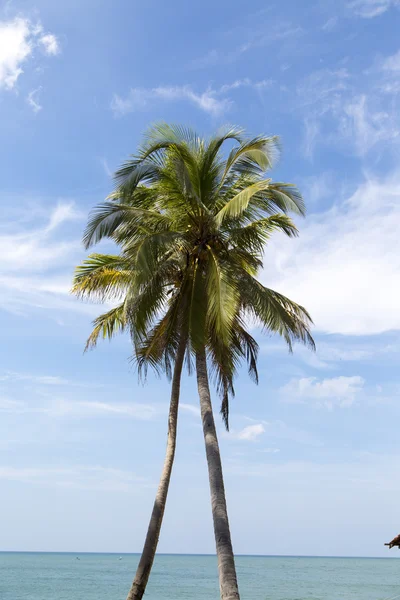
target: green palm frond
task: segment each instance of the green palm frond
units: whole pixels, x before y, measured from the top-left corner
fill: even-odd
[[[86,343],[85,352],[90,349],[94,348],[97,344],[99,337],[111,339],[116,334],[124,331],[127,324],[125,310],[125,303],[123,303],[96,318],[93,323],[94,328]]]
[[[269,187],[271,179],[259,181],[249,186],[237,194],[232,198],[228,200],[226,204],[219,210],[215,217],[216,222],[220,226],[224,219],[231,217],[232,218],[238,217],[245,211],[253,197],[260,192],[264,192]]]
[[[79,297],[96,301],[101,301],[117,299],[123,297],[126,293],[133,280],[133,274],[130,263],[124,258],[120,256],[112,255],[92,254],[79,265],[75,270],[72,292]]]
[[[235,247],[251,253],[259,255],[264,253],[265,247],[272,234],[276,231],[281,231],[289,237],[296,237],[298,234],[298,230],[290,217],[284,214],[277,214],[254,221],[249,224],[242,227],[234,228],[230,231],[230,242]]]
[[[208,305],[208,318],[211,328],[215,331],[217,336],[228,346],[230,342],[232,331],[232,324],[236,314],[238,305],[238,296],[233,285],[234,279],[230,278],[221,264],[217,256],[209,246],[208,253],[209,256],[207,274],[205,285],[206,285]]]
[[[221,182],[223,184],[230,171],[235,170],[235,174],[242,174],[240,173],[259,175],[271,168],[276,161],[280,154],[279,145],[279,139],[277,136],[267,137],[260,136],[251,140],[245,141],[238,147],[232,149],[227,159]]]
[[[158,227],[166,227],[168,223],[168,217],[156,211],[148,210],[118,203],[106,202],[97,207],[91,214],[83,238],[83,242],[86,249],[97,243],[106,237],[111,238],[121,225],[127,225],[136,228],[148,225],[153,228]]]
[[[273,204],[272,205],[286,214],[290,212],[296,214],[303,216],[305,215],[305,204],[301,194],[296,186],[292,184],[282,183],[272,183],[267,189],[266,191],[261,193],[260,197],[262,201],[266,201]]]
[[[290,352],[293,350],[293,342],[299,341],[314,350],[315,344],[310,332],[310,327],[313,323],[311,317],[305,308],[292,301],[283,295],[270,289],[265,287],[258,281],[243,271],[241,285],[243,308],[251,313],[253,316],[261,325],[266,330],[280,335],[284,338],[288,345]]]

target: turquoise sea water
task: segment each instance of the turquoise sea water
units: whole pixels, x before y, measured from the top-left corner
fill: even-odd
[[[400,597],[400,561],[392,559],[274,557],[247,557],[237,557],[237,568],[242,600],[393,600]],[[138,555],[124,555],[104,554],[8,553],[0,553],[0,600],[125,600],[138,559]],[[145,600],[218,600],[218,582],[215,556],[172,555],[159,555],[155,561]]]

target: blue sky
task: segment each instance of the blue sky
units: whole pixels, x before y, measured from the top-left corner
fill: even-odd
[[[278,339],[260,336],[260,385],[256,388],[243,372],[237,382],[229,435],[219,425],[234,548],[239,553],[281,554],[388,555],[382,543],[398,533],[400,381],[398,377],[400,353],[400,169],[400,82],[399,0],[320,0],[242,3],[238,2],[128,2],[17,0],[4,3],[0,11],[0,184],[2,215],[0,223],[0,331],[0,494],[3,513],[0,550],[140,551],[164,454],[169,385],[151,375],[146,386],[140,385],[131,364],[129,339],[121,337],[83,356],[91,321],[102,307],[81,303],[68,295],[74,266],[85,256],[80,240],[89,210],[112,190],[111,173],[135,149],[146,126],[157,120],[187,123],[206,135],[225,122],[241,125],[251,133],[280,134],[284,151],[273,177],[300,185],[308,206],[308,217],[298,223],[301,234],[297,240],[274,239],[267,251],[262,280],[307,307],[315,320],[316,355],[297,346],[292,357]],[[214,552],[205,460],[194,380],[184,377],[177,457],[159,549],[164,552]]]

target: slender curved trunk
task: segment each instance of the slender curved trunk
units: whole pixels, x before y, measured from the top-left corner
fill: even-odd
[[[172,385],[168,424],[168,433],[166,453],[164,464],[152,512],[144,546],[135,577],[126,600],[141,600],[145,591],[155,556],[166,503],[176,446],[177,425],[181,375],[185,353],[186,343],[184,336],[181,336],[175,362]]]
[[[196,353],[196,362],[197,382],[200,401],[201,414],[205,443],[208,468],[212,510],[219,574],[221,600],[239,600],[239,595],[233,551],[231,540],[224,486],[221,460],[213,413],[208,379],[206,354],[204,349]]]

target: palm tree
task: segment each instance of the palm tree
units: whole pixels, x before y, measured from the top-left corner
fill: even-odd
[[[206,141],[190,130],[161,124],[152,128],[138,152],[116,173],[117,189],[108,201],[97,208],[89,221],[84,238],[87,247],[108,236],[122,249],[121,258],[131,264],[129,289],[124,300],[124,319],[129,325],[139,365],[158,365],[163,360],[166,367],[176,360],[178,343],[183,337],[189,363],[195,358],[198,387],[210,483],[211,501],[219,569],[221,597],[225,600],[239,599],[226,504],[221,462],[211,402],[208,373],[210,367],[222,399],[221,412],[227,428],[229,418],[229,398],[234,393],[233,382],[240,361],[247,358],[250,374],[257,380],[257,344],[245,328],[249,318],[267,330],[283,336],[291,351],[293,340],[314,346],[310,331],[311,319],[304,308],[261,284],[256,277],[262,265],[264,249],[272,232],[278,230],[291,237],[297,235],[297,229],[287,213],[304,214],[304,206],[300,193],[293,185],[273,182],[265,175],[278,151],[277,139],[269,137],[245,139],[241,130],[231,128]],[[234,144],[228,155],[222,156],[221,147],[230,140]],[[140,598],[133,588],[128,598]]]

